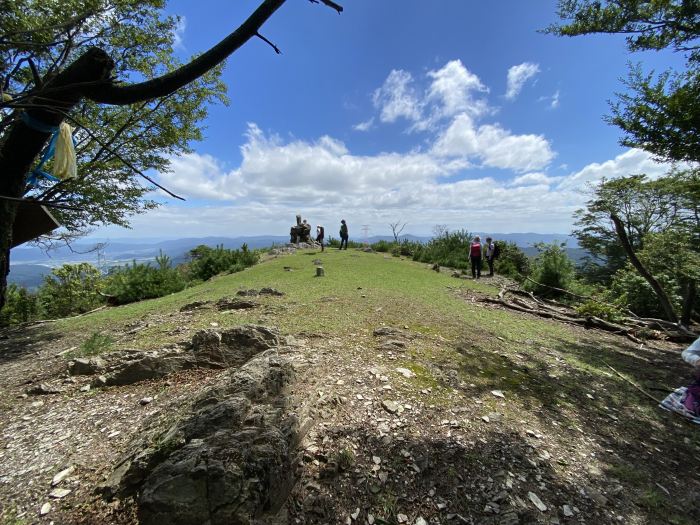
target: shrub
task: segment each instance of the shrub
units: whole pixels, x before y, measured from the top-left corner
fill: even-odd
[[[626,317],[618,305],[607,303],[607,304],[592,300],[587,300],[575,308],[577,314],[584,317],[589,316],[593,316],[612,322],[620,322]]]
[[[371,244],[371,247],[374,251],[384,253],[391,251],[395,245],[399,244],[395,242],[391,242],[384,240],[380,240],[375,243]]]
[[[76,354],[80,356],[92,356],[101,354],[109,348],[114,342],[110,336],[102,334],[98,332],[95,332],[82,343]]]
[[[660,305],[657,297],[650,285],[632,266],[629,265],[615,272],[610,287],[611,296],[620,298],[634,314],[646,317],[658,317],[665,318],[665,314]],[[672,275],[665,273],[655,273],[656,278],[667,293],[676,311],[680,311],[682,300],[680,287]]]
[[[530,260],[526,254],[513,242],[501,241],[494,241],[500,247],[500,254],[498,258],[495,262],[495,271],[499,274],[521,281],[523,277],[529,275],[530,269]]]
[[[183,290],[187,283],[179,270],[171,267],[171,262],[169,257],[161,252],[156,259],[156,266],[152,266],[148,263],[139,263],[135,261],[131,264],[113,269],[107,279],[106,291],[119,305],[151,298],[160,297]]]
[[[40,305],[38,295],[29,291],[25,288],[12,283],[8,285],[6,296],[6,302],[0,314],[0,326],[7,326],[27,322],[33,320],[38,319],[40,315]]]
[[[446,230],[442,230],[438,235],[433,238],[426,244],[422,244],[414,243],[412,256],[414,260],[427,263],[438,264],[449,267],[466,269],[469,265],[468,254],[472,236],[467,230],[459,230],[455,232],[450,232]]]
[[[566,253],[565,247],[566,243],[553,243],[551,244],[539,243],[535,245],[539,252],[535,259],[532,272],[532,279],[544,286],[540,286],[530,281],[526,281],[525,288],[544,296],[558,296],[563,294],[551,288],[558,288],[567,290],[573,282],[575,277],[575,268],[573,263]]]
[[[205,281],[220,273],[226,272],[231,273],[241,271],[248,267],[255,265],[259,260],[260,256],[257,251],[251,251],[246,244],[243,244],[240,250],[236,250],[224,249],[222,245],[213,248],[203,245],[198,246],[189,252],[191,260],[188,266],[189,278],[193,280],[200,280]]]
[[[87,263],[67,264],[52,270],[51,275],[46,276],[38,292],[40,303],[47,317],[56,318],[84,313],[97,307],[103,303],[104,299],[100,293],[104,283],[101,275],[98,269]]]

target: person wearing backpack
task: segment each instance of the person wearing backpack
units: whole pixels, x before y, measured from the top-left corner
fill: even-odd
[[[470,256],[472,277],[476,279],[480,278],[482,263],[482,245],[480,241],[480,236],[476,236],[470,246]]]
[[[316,230],[317,233],[316,240],[319,244],[320,243],[321,250],[323,253],[324,249],[324,243],[323,245],[324,239],[324,227],[320,225],[317,225],[317,229]]]
[[[487,263],[489,267],[489,276],[492,277],[494,276],[494,260],[499,257],[500,249],[497,244],[493,241],[491,237],[486,237],[486,249],[485,256]]]

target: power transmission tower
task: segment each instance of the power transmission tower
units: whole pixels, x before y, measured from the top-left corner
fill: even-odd
[[[361,229],[363,233],[364,237],[364,242],[367,246],[369,244],[368,239],[368,234],[370,230],[370,229],[369,225],[362,225],[362,227]]]

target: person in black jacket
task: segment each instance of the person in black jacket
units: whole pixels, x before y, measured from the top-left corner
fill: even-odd
[[[349,236],[348,229],[346,222],[343,218],[341,221],[340,233],[339,231],[341,241],[339,249],[343,250],[343,246],[345,246],[346,251],[347,250],[348,240]]]

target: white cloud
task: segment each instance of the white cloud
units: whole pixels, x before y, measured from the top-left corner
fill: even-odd
[[[460,113],[466,113],[472,116],[480,116],[486,113],[488,109],[488,105],[485,99],[479,97],[478,93],[488,93],[488,89],[479,78],[465,67],[460,60],[451,60],[440,69],[428,72],[428,77],[432,79],[426,98],[428,102],[436,103],[434,112],[438,118],[445,117],[451,117]]]
[[[514,100],[519,94],[527,81],[540,72],[539,65],[530,62],[526,62],[509,68],[507,75],[507,88],[505,96],[509,100]]]
[[[375,91],[373,95],[373,101],[376,108],[380,110],[380,121],[390,123],[394,122],[400,118],[404,118],[411,121],[416,121],[420,119],[421,115],[421,110],[419,98],[412,85],[413,79],[411,74],[402,70],[392,70],[382,86]]]
[[[555,155],[551,148],[549,143],[543,136],[530,134],[516,135],[496,124],[477,126],[469,115],[461,114],[456,117],[451,124],[438,138],[433,148],[435,154],[443,156],[463,156],[468,158],[473,157],[480,159],[484,166],[506,169],[510,169],[521,172],[544,168],[551,162]]]
[[[551,109],[555,109],[559,107],[560,101],[560,92],[558,89],[553,95],[551,99],[550,107]]]
[[[371,118],[365,121],[359,123],[354,126],[353,127],[354,130],[363,132],[367,131],[371,129],[374,123],[374,117],[371,117]]]
[[[546,174],[539,172],[535,172],[522,175],[515,178],[511,181],[510,186],[523,186],[540,185],[544,185],[548,186],[554,182],[560,180],[560,178],[547,176]]]
[[[185,16],[179,16],[176,21],[175,26],[173,30],[173,48],[178,49],[185,50],[184,41],[184,34],[186,29],[187,22]]]

